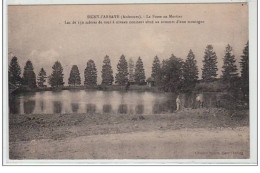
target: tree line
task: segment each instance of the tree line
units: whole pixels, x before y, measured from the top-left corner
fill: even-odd
[[[128,63],[124,55],[121,56],[117,65],[117,72],[114,78],[110,58],[106,55],[104,58],[101,74],[102,80],[101,85],[108,86],[113,84],[114,82],[118,85],[125,85],[128,83],[139,85],[143,85],[147,82],[151,82],[159,88],[165,91],[179,91],[185,89],[193,89],[198,80],[198,76],[199,72],[195,56],[192,50],[190,50],[185,61],[172,54],[171,57],[161,62],[160,61],[159,57],[155,56],[153,61],[151,77],[146,80],[144,66],[140,56],[135,63],[131,58]],[[47,77],[46,71],[42,68],[37,76],[35,75],[33,65],[30,60],[27,61],[24,68],[23,76],[21,78],[21,69],[17,57],[14,56],[11,60],[9,67],[9,83],[18,86],[25,86],[31,88],[41,87],[46,87],[47,78],[51,87],[60,87],[64,86],[64,79],[63,68],[60,62],[56,61],[52,67],[52,71],[51,75]],[[202,73],[202,80],[207,82],[214,81],[217,77],[218,68],[217,65],[217,57],[212,45],[207,45],[204,53]],[[222,74],[221,79],[226,82],[230,82],[235,81],[239,78],[237,66],[235,65],[236,59],[232,52],[232,47],[227,44],[223,61]],[[248,94],[249,86],[249,58],[248,41],[244,48],[240,63],[241,69],[241,76],[242,90]],[[97,69],[94,61],[91,58],[87,63],[84,73],[84,86],[88,87],[97,86]],[[71,86],[77,86],[81,85],[80,72],[77,65],[73,65],[71,69],[68,84]]]

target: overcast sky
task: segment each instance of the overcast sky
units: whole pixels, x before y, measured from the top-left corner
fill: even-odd
[[[32,61],[37,75],[42,66],[47,72],[47,76],[51,74],[51,68],[55,61],[59,60],[63,66],[64,70],[64,80],[66,85],[72,65],[78,65],[81,75],[82,82],[84,82],[83,76],[87,61],[92,58],[95,61],[98,72],[98,82],[101,83],[101,70],[103,60],[106,54],[110,57],[115,77],[116,66],[121,55],[124,54],[127,60],[131,57],[135,62],[140,55],[144,63],[146,78],[150,77],[153,58],[157,55],[161,60],[169,58],[173,54],[179,58],[186,59],[189,50],[192,49],[196,57],[201,75],[202,61],[206,44],[212,44],[218,58],[219,75],[221,75],[224,54],[226,45],[230,44],[236,57],[238,66],[243,49],[248,39],[248,5],[238,3],[236,4],[188,4],[134,5],[64,5],[42,6],[8,6],[8,43],[9,61],[12,56],[17,56],[22,69],[29,58]],[[87,15],[106,15],[108,14],[141,15],[178,15],[183,16],[181,20],[204,20],[205,24],[130,24],[126,25],[122,24],[115,25],[65,25],[63,21],[80,20],[87,21]]]

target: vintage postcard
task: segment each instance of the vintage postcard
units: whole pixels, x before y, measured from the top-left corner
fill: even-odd
[[[6,2],[5,58],[6,92],[6,110],[4,115],[5,155],[5,164],[98,164],[202,164],[206,163],[217,164],[256,164],[257,151],[256,144],[257,113],[256,108],[256,83],[252,74],[256,72],[256,58],[255,23],[249,22],[256,18],[253,12],[256,1],[248,1],[213,3],[202,2],[193,3],[91,4],[24,4]]]

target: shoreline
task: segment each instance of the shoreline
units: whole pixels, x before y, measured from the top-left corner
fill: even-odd
[[[116,85],[108,86],[104,87],[100,85],[96,85],[98,86],[88,87],[82,86],[76,87],[66,86],[57,88],[49,87],[42,88],[26,89],[18,89],[12,93],[10,94],[15,94],[13,95],[24,93],[36,92],[51,91],[64,91],[62,90],[77,91],[85,90],[92,91],[126,91],[124,92],[131,91],[141,91],[160,92],[165,92],[160,90],[156,87],[150,87],[146,85],[142,85],[138,86],[139,85],[133,85],[131,86],[127,89],[127,91],[125,86],[120,86]]]

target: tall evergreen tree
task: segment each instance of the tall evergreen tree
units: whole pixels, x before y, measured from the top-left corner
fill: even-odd
[[[11,60],[9,67],[8,73],[9,77],[9,83],[12,85],[19,86],[21,83],[21,69],[19,65],[17,57],[14,56]]]
[[[89,60],[87,63],[87,66],[84,72],[85,82],[84,80],[84,85],[87,86],[93,86],[97,85],[97,70],[95,64],[93,60]]]
[[[238,78],[237,67],[235,64],[236,60],[235,61],[235,57],[232,53],[232,47],[228,44],[226,48],[225,55],[223,59],[224,61],[222,73],[223,74],[222,77],[224,81],[230,81],[231,79],[235,79],[237,76]]]
[[[249,90],[249,45],[248,41],[243,51],[243,55],[241,56],[241,60],[240,64],[241,68],[241,77],[242,87],[242,91],[244,94],[245,97],[246,95],[248,100]]]
[[[140,85],[143,84],[144,84],[145,80],[145,73],[143,65],[142,59],[139,57],[136,63],[135,69],[135,73],[134,77],[135,79],[135,83]]]
[[[216,54],[213,50],[213,46],[212,45],[208,45],[205,50],[204,60],[203,61],[202,76],[203,80],[209,81],[216,78],[217,76],[217,70],[218,72],[217,63],[217,58]]]
[[[248,82],[249,78],[249,50],[248,46],[249,48],[249,44],[248,41],[243,51],[243,55],[241,56],[241,60],[240,64],[241,68],[241,77],[243,81]]]
[[[33,66],[31,61],[29,59],[26,63],[25,68],[24,66],[23,79],[23,83],[24,85],[29,87],[30,88],[35,88],[36,86],[36,75],[35,75]]]
[[[161,65],[160,74],[160,81],[159,86],[157,83],[157,86],[161,89],[165,90],[165,85],[164,81],[166,81],[166,74],[167,68],[167,64],[166,64],[168,60],[164,60],[163,58]]]
[[[134,62],[130,57],[129,62],[129,69],[128,67],[129,71],[129,82],[134,82]]]
[[[192,50],[190,50],[188,54],[187,58],[183,66],[183,73],[184,83],[184,87],[187,89],[191,89],[195,86],[198,79],[198,70],[197,61],[195,60],[195,56]]]
[[[105,85],[112,85],[114,80],[112,66],[111,68],[111,64],[109,56],[106,55],[104,59],[101,74],[102,72],[102,84]]]
[[[68,84],[74,86],[79,86],[81,83],[80,73],[77,65],[73,65],[71,70],[70,72],[70,76],[68,80]]]
[[[151,76],[154,80],[155,81],[155,85],[156,85],[158,86],[161,80],[160,77],[161,70],[161,66],[159,58],[156,56],[155,55],[152,67],[152,71]]]
[[[49,83],[51,86],[52,87],[60,87],[64,85],[63,78],[64,74],[63,73],[63,68],[60,62],[58,61],[56,61],[53,66],[52,68],[53,70],[52,74],[49,77]]]
[[[41,69],[38,75],[37,80],[38,87],[45,87],[46,85],[45,86],[46,78],[47,78],[45,70],[42,68]]]
[[[118,85],[125,85],[128,81],[128,65],[124,55],[123,54],[120,58],[120,59],[118,63],[117,68],[118,73],[116,74],[115,81]]]
[[[178,92],[183,88],[183,84],[182,69],[183,63],[182,59],[175,57],[172,53],[172,56],[168,59],[163,61],[162,63],[161,74],[162,82],[162,86],[161,86],[164,91],[167,91]]]

